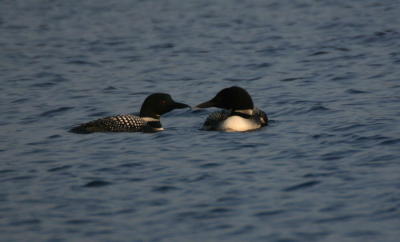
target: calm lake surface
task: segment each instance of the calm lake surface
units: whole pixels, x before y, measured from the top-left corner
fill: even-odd
[[[2,0],[0,4],[0,235],[1,241],[312,241],[399,241],[400,231],[400,5],[399,0],[363,1],[274,0],[266,1],[187,1],[23,0]],[[101,133],[80,135],[67,132],[72,126],[105,116],[138,112],[145,97],[153,92],[168,92],[177,101],[194,105],[212,98],[220,89],[234,85],[244,87],[252,96],[256,106],[267,112],[271,120],[270,125],[258,131],[239,133],[210,132],[199,130],[207,115],[216,109],[198,110],[180,109],[163,116],[164,132],[150,134],[136,133]]]

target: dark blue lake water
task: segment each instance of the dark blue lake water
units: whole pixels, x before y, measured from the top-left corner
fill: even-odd
[[[269,1],[141,1],[123,0],[119,1],[3,0],[0,4],[0,235],[1,241],[388,241],[399,241],[400,231],[400,5],[398,0],[370,1],[273,0]],[[271,120],[270,126],[254,132],[236,133],[209,132],[199,130],[207,115],[214,110],[175,110],[162,117],[164,132],[150,134],[136,133],[100,133],[85,135],[69,133],[68,129],[77,124],[105,116],[138,112],[145,97],[152,92],[169,92],[176,101],[194,105],[212,98],[220,89],[233,85],[244,87],[251,93],[256,106],[267,112]]]

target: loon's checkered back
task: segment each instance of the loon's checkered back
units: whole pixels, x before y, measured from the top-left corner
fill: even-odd
[[[133,115],[118,115],[116,116],[106,117],[82,124],[72,129],[71,128],[71,132],[81,133],[102,132],[138,132],[143,130],[147,122],[143,118]]]

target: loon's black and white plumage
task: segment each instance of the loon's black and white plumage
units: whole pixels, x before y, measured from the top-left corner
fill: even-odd
[[[174,101],[169,94],[161,93],[156,93],[148,96],[144,101],[141,108],[139,116],[132,115],[130,114],[113,116],[102,118],[86,123],[84,123],[71,129],[70,131],[76,133],[108,132],[154,132],[163,130],[160,120],[160,116],[174,109],[189,107],[188,105]]]
[[[225,109],[225,110],[213,112],[207,118],[203,125],[202,129],[207,130],[215,130],[233,132],[248,131],[260,128],[268,124],[268,118],[265,112],[257,108],[255,108],[250,95],[245,89],[233,85],[232,87],[223,89],[212,99],[196,106],[198,108],[216,107]]]

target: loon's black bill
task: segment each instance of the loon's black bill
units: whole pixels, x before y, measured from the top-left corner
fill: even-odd
[[[182,103],[175,102],[173,105],[174,110],[175,109],[190,108],[190,106],[186,104]]]
[[[210,100],[210,101],[205,102],[200,104],[195,107],[197,108],[206,108],[215,106],[215,103],[214,102]]]

